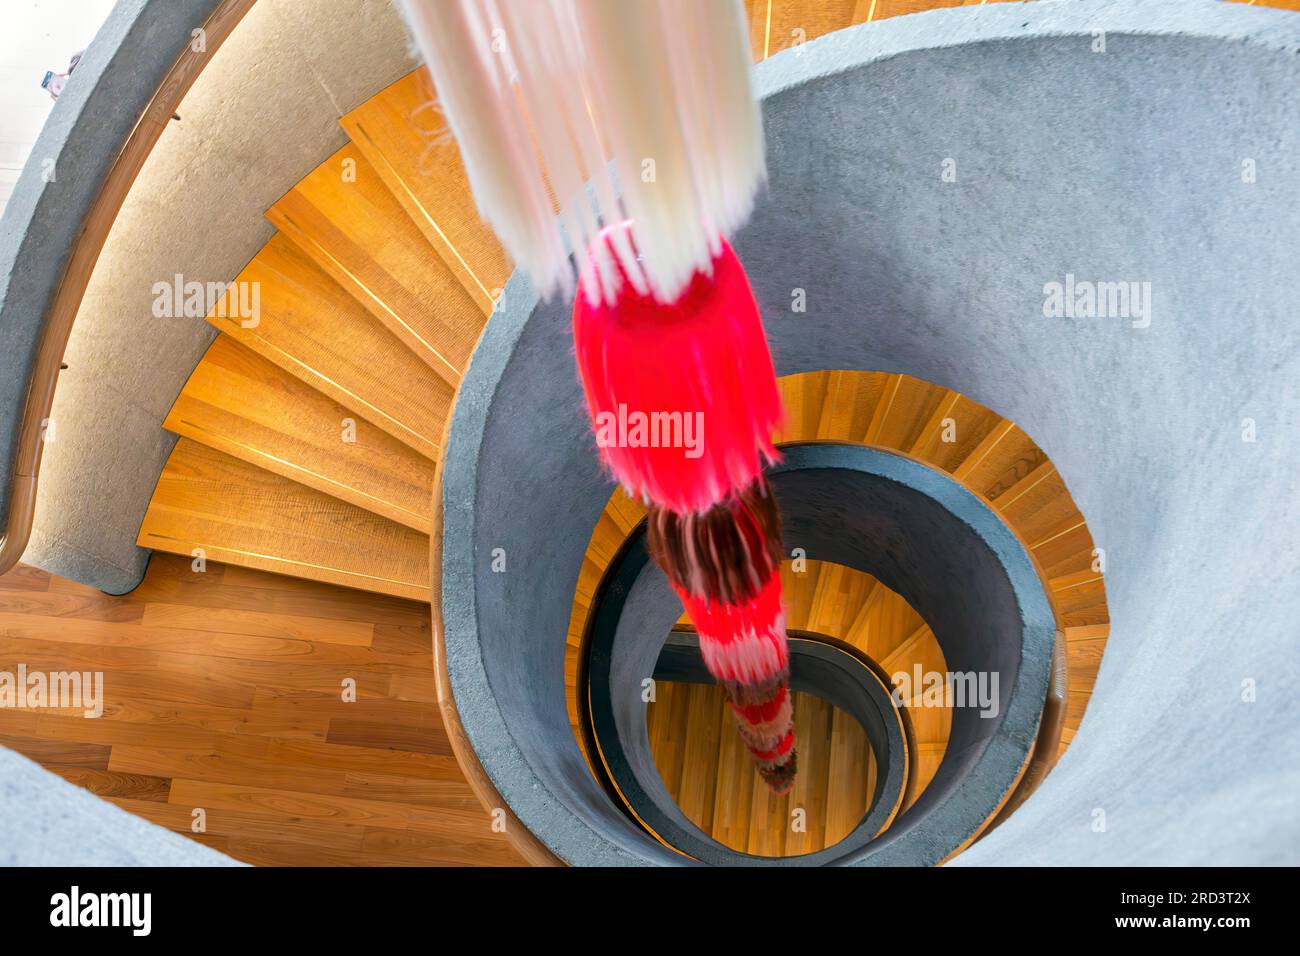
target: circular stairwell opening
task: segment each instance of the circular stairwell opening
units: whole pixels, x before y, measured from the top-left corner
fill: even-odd
[[[841,565],[814,561],[800,573],[784,568],[786,600],[815,607],[792,608],[788,629],[792,658],[792,692],[799,770],[792,792],[779,797],[763,786],[735,729],[722,687],[709,678],[688,680],[665,667],[665,658],[684,625],[680,621],[656,664],[653,698],[646,703],[646,726],[650,755],[667,794],[695,827],[735,853],[767,857],[797,856],[836,846],[863,826],[871,839],[880,835],[914,803],[942,761],[951,717],[949,701],[940,699],[922,715],[892,699],[891,673],[945,673],[941,649],[929,628],[901,597],[871,576]],[[807,595],[827,595],[837,578],[845,588],[839,613]],[[842,663],[828,674],[806,671],[810,651]],[[891,724],[897,724],[897,747],[890,745]],[[813,610],[818,612],[818,627],[806,626]]]
[[[683,854],[655,837],[598,778],[572,731],[582,631],[570,594],[590,597],[638,516],[624,513],[617,534],[599,527],[614,487],[600,471],[568,352],[569,316],[563,303],[539,303],[525,284],[512,281],[481,341],[457,401],[443,472],[442,606],[446,667],[466,736],[489,780],[525,827],[559,859],[572,864],[685,864],[708,854]],[[1002,610],[1038,607],[1040,620],[1021,619],[1018,652],[1031,652],[1031,668],[1013,658],[993,663],[975,653],[980,643],[967,631],[965,660],[952,636],[977,618],[941,623],[941,614],[962,608],[962,600],[919,600],[916,581],[903,588],[883,574],[884,562],[836,542],[807,556],[874,574],[907,599],[935,630],[953,670],[997,669],[1029,682],[1021,707],[1003,706],[996,733],[984,722],[953,733],[934,779],[913,805],[870,845],[840,845],[794,859],[805,862],[938,864],[977,836],[1012,790],[1029,757],[1047,689],[1056,628],[1050,602],[1025,597],[1043,583],[1034,562],[1065,540],[1077,546],[1082,528],[1055,530],[1041,541],[1023,543],[1011,529],[1016,515],[1056,482],[1028,437],[993,413],[958,394],[907,375],[847,370],[796,375],[783,382],[791,425],[781,439],[829,440],[823,428],[848,427],[851,441],[903,450],[889,457],[966,514],[952,529],[979,527],[1005,545],[994,564],[1009,561],[1021,569],[1009,591],[1006,571],[991,572],[985,590],[999,591]],[[642,619],[649,631],[636,646],[653,654],[634,671],[645,676],[681,610],[667,602]],[[845,489],[806,488],[781,503],[788,535],[810,537],[789,508],[812,502],[815,510],[830,513]],[[956,419],[956,442],[928,425]],[[1096,577],[1071,585],[1076,596],[1101,586]],[[927,411],[915,429],[900,411]],[[494,571],[494,555],[507,554],[508,573]],[[835,538],[844,526],[839,518],[818,539]],[[638,694],[611,697],[635,702],[644,723],[645,707]],[[798,488],[800,477],[777,472],[776,478]],[[970,562],[942,573],[957,579]],[[643,725],[636,743],[649,755]],[[823,395],[823,407],[815,410],[808,396]],[[980,592],[980,584],[948,597]],[[781,366],[779,334],[773,352]]]
[[[916,778],[911,763],[920,756],[909,713],[893,706],[886,672],[849,641],[795,626],[788,629],[792,660],[792,692],[799,770],[792,793],[778,797],[761,783],[733,723],[722,688],[707,675],[671,669],[671,659],[683,653],[673,642],[695,633],[679,624],[665,645],[655,669],[653,697],[647,702],[646,725],[650,755],[667,794],[695,827],[735,853],[769,857],[796,856],[835,846],[864,824],[872,837],[880,835],[916,798],[908,783]],[[858,612],[865,617],[901,598],[877,582]],[[822,561],[813,573],[858,572]],[[691,643],[688,651],[698,663],[698,647]]]
[[[892,785],[877,789],[865,813],[839,842],[781,858],[728,848],[689,819],[657,771],[648,738],[643,692],[681,608],[660,571],[647,561],[638,531],[621,550],[599,587],[587,636],[587,665],[578,672],[586,680],[594,770],[608,774],[616,795],[650,834],[696,860],[716,864],[784,862],[799,865],[852,862],[935,863],[964,844],[990,819],[1015,784],[1030,754],[1047,689],[1057,626],[1042,581],[1026,551],[993,511],[953,480],[911,459],[860,445],[817,443],[786,446],[785,460],[770,473],[783,515],[786,549],[872,575],[912,604],[931,625],[952,671],[986,680],[994,696],[981,704],[977,697],[952,711],[947,750],[927,788],[897,818],[909,777],[906,737],[882,679],[883,716],[900,724],[897,748],[873,746]],[[846,693],[837,703],[848,704],[854,696]]]
[[[964,396],[908,376],[866,372],[830,371],[785,376],[780,382],[789,414],[782,443],[813,439],[860,444],[867,438],[910,456],[953,478],[990,506],[1031,554],[1065,637],[1066,663],[1076,678],[1060,712],[1046,715],[1063,726],[1044,732],[1010,808],[1023,800],[1067,746],[1085,708],[1109,627],[1101,575],[1084,520],[1051,462],[1022,430]],[[879,758],[858,721],[814,694],[799,695],[796,712],[803,781],[791,797],[771,798],[745,761],[737,761],[728,744],[739,747],[725,721],[719,688],[655,681],[655,700],[646,702],[648,747],[664,791],[693,826],[732,852],[768,857],[796,856],[834,846],[864,821],[873,805]],[[908,733],[909,774],[903,797],[885,827],[907,814],[937,773],[947,749],[955,694],[983,709],[993,689],[988,671],[967,673],[950,671],[935,632],[907,601],[873,575],[841,564],[807,559],[805,550],[797,571],[792,560],[782,570],[791,635],[803,632],[860,652],[900,694]],[[597,589],[614,551],[634,532],[644,510],[616,490],[595,527],[575,596],[566,651],[567,697],[573,730],[590,759],[590,731],[584,736],[578,686],[582,640]],[[599,779],[607,765],[598,752],[591,766]],[[617,785],[609,791],[626,804]]]

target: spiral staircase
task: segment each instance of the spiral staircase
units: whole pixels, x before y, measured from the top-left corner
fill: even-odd
[[[402,78],[341,119],[349,140],[265,212],[275,232],[236,278],[229,300],[206,317],[217,333],[162,422],[176,438],[136,537],[141,548],[433,605],[435,670],[442,723],[485,817],[453,826],[470,835],[503,819],[513,847],[532,863],[686,862],[742,856],[746,862],[947,862],[968,849],[1016,816],[1082,731],[1111,630],[1106,551],[1097,547],[1081,506],[1101,499],[1081,463],[1106,437],[1065,433],[1060,417],[1039,409],[1109,370],[1035,336],[990,324],[961,339],[942,327],[955,304],[990,309],[988,270],[1017,291],[1024,283],[1006,276],[1026,250],[934,191],[949,144],[916,124],[905,131],[935,182],[911,213],[930,230],[916,247],[888,224],[909,216],[848,171],[854,134],[889,125],[871,98],[953,70],[942,57],[961,21],[909,17],[888,34],[841,29],[946,2],[746,0],[756,61],[782,53],[761,76],[774,196],[737,241],[769,323],[787,417],[778,441],[791,454],[785,493],[813,501],[856,468],[870,479],[861,492],[897,506],[899,534],[945,519],[973,532],[964,554],[988,551],[988,573],[1013,582],[997,608],[958,594],[987,579],[944,580],[943,564],[890,542],[878,560],[839,551],[817,519],[794,510],[783,577],[792,637],[854,660],[880,681],[981,660],[980,640],[1017,646],[996,733],[916,695],[897,708],[899,745],[891,750],[812,676],[795,698],[801,773],[794,793],[776,799],[760,784],[726,719],[721,690],[632,655],[628,621],[641,614],[650,632],[688,636],[688,621],[654,593],[653,571],[627,570],[644,512],[597,472],[578,409],[561,303],[538,303],[476,213],[455,145],[446,135],[422,70]],[[1088,35],[1083,18],[1057,26],[1042,2],[990,21],[989,48]],[[968,277],[921,303],[943,281],[923,244],[944,239],[977,250]],[[937,594],[982,613],[989,632],[954,638],[952,624],[932,619]],[[980,181],[998,174],[997,138],[1026,132],[993,128],[960,163]],[[623,668],[655,679],[630,724]],[[870,154],[871,167],[897,177],[912,161],[886,144]],[[1009,77],[997,96],[1027,98],[1042,122],[1033,75]],[[1005,176],[1043,185],[1019,152],[1000,156]],[[1059,349],[1060,393],[1028,365]],[[978,211],[1023,226],[1014,195]],[[260,288],[260,316],[240,317],[239,286]],[[814,301],[809,314],[791,314],[791,289],[798,286]],[[837,255],[834,245],[864,227],[873,238]],[[1130,12],[1102,4],[1122,39]],[[949,135],[972,135],[950,102]],[[1023,199],[1045,216],[1047,188]],[[1107,518],[1107,540],[1134,540]],[[808,126],[809,110],[832,116],[836,123]],[[852,531],[852,513],[821,518]],[[1042,82],[1069,101],[1068,81]],[[1018,61],[1049,69],[1034,51]],[[780,224],[815,221],[795,235]],[[187,820],[155,819],[184,833]],[[838,115],[847,101],[864,115]]]
[[[267,215],[279,231],[236,279],[230,298],[207,317],[220,332],[194,371],[163,424],[179,438],[152,497],[137,543],[144,547],[419,600],[428,600],[432,486],[450,411],[474,345],[507,276],[504,255],[475,213],[454,145],[415,125],[432,100],[422,70],[399,81],[342,120],[352,140],[293,188]],[[990,503],[1031,548],[1043,569],[1066,636],[1073,689],[1061,749],[1078,726],[1100,661],[1108,624],[1102,578],[1085,523],[1053,465],[1019,428],[960,394],[899,374],[830,371],[787,377],[781,383],[789,420],[779,440],[853,441],[902,452],[951,474]],[[732,790],[716,820],[701,804],[696,814],[722,833],[749,818],[744,852],[783,857],[791,809],[822,805],[808,849],[820,849],[863,816],[875,768],[866,737],[850,716],[812,695],[800,695],[805,768],[798,792],[783,800],[769,798],[720,726],[723,710],[715,688],[689,688],[690,707],[668,681],[665,700],[651,708],[652,743],[671,791]],[[814,561],[807,573],[786,574],[793,629],[827,634],[859,648],[888,672],[946,671],[941,649],[923,620],[899,596],[860,571]],[[915,801],[941,762],[947,737],[946,709],[920,710],[906,807]],[[585,600],[605,571],[595,542],[579,583],[569,635],[567,672],[575,676],[586,625]],[[641,510],[625,498],[604,512],[592,538],[609,539]],[[253,328],[232,300],[246,282],[261,286],[261,315]],[[576,728],[579,688],[567,689]]]
[[[777,444],[812,441],[854,443],[901,452],[951,475],[991,504],[1033,554],[1051,597],[1063,639],[1067,683],[1056,756],[1064,753],[1080,723],[1099,667],[1109,625],[1102,572],[1086,524],[1051,462],[1021,429],[960,394],[899,374],[828,371],[786,376],[779,381],[788,418]],[[720,688],[667,681],[649,708],[650,746],[667,788],[694,823],[734,849],[763,856],[794,855],[832,845],[863,817],[875,777],[875,758],[858,722],[816,695],[798,695],[796,708],[801,717],[797,738],[804,770],[793,794],[774,798],[756,780],[730,732]],[[902,597],[869,574],[842,565],[805,559],[782,567],[790,631],[822,635],[860,650],[886,674],[948,672],[942,649],[931,628]],[[572,731],[584,747],[581,664],[594,598],[614,556],[644,515],[644,507],[617,491],[596,523],[579,578],[566,644],[566,695]],[[901,811],[915,803],[942,762],[951,724],[950,706],[922,706],[920,699],[908,702],[910,775]],[[795,809],[815,807],[813,829],[790,830],[789,822]],[[677,627],[690,627],[684,614]]]

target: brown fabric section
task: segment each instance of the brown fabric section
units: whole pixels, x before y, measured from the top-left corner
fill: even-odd
[[[652,505],[647,519],[649,552],[672,582],[693,595],[726,604],[742,604],[753,598],[779,569],[781,558],[780,518],[775,499],[766,478],[761,477],[740,493],[700,514],[680,514]]]
[[[789,673],[788,669],[773,675],[770,679],[759,684],[745,684],[737,682],[723,682],[728,699],[737,706],[746,707],[764,704],[774,699],[783,687],[788,685]]]
[[[792,698],[788,691],[788,671],[761,685],[745,685],[732,682],[723,685],[730,702],[739,706],[753,706],[775,699],[785,687],[785,700],[772,721],[750,724],[739,712],[731,711],[734,724],[754,760],[760,776],[773,792],[779,795],[789,792],[793,785],[797,767],[796,748],[792,746],[789,752],[769,760],[762,759],[757,755],[773,751],[793,728]]]
[[[792,790],[797,774],[797,758],[796,749],[792,747],[788,754],[783,757],[783,763],[767,765],[759,763],[758,768],[760,776],[773,792],[777,795],[784,795]]]

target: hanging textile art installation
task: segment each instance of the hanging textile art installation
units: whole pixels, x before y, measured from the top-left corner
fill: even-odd
[[[734,0],[403,0],[406,14],[433,76],[442,110],[457,141],[479,210],[542,296],[574,295],[573,330],[577,366],[601,461],[628,493],[647,503],[649,551],[675,589],[697,631],[706,668],[724,687],[738,729],[768,787],[785,794],[794,784],[796,761],[782,592],[780,517],[763,469],[778,459],[772,440],[783,410],[757,304],[742,265],[725,237],[745,223],[765,175],[761,122],[749,81],[750,62],[743,8]]]

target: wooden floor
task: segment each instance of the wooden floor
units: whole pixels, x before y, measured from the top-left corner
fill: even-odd
[[[833,441],[882,448],[911,456],[952,477],[983,499],[1019,537],[1036,563],[1065,639],[1069,675],[1067,704],[1059,752],[1070,746],[1090,699],[1110,628],[1104,581],[1086,523],[1056,467],[1021,428],[966,396],[907,375],[845,370],[826,370],[785,376],[779,380],[786,417],[776,441]],[[792,797],[769,801],[749,761],[731,759],[734,733],[720,733],[716,701],[694,691],[673,696],[670,707],[657,702],[651,742],[665,785],[693,822],[731,848],[764,855],[807,853],[841,837],[862,813],[858,788],[873,773],[861,749],[832,741],[849,723],[843,716],[827,721],[815,704],[807,722],[796,707],[801,779]],[[889,673],[947,672],[936,636],[905,600],[862,571],[811,561],[796,575],[787,561],[781,570],[788,626],[847,641]],[[584,744],[579,711],[581,661],[589,616],[604,573],[644,514],[642,505],[615,491],[594,528],[575,589],[566,644],[565,677],[569,717],[580,746]],[[913,773],[904,800],[904,812],[922,794],[942,763],[951,727],[951,710],[913,700],[907,704],[913,728]],[[809,829],[792,840],[784,823],[796,805],[808,812]]]
[[[97,720],[63,711],[0,709],[0,742],[125,809],[249,863],[268,865],[519,865],[523,862],[497,832],[461,775],[444,732],[434,697],[428,605],[214,562],[199,574],[181,557],[155,553],[144,581],[132,594],[117,598],[25,566],[0,577],[0,671],[103,670],[105,714]],[[196,808],[204,810],[206,833],[190,832]],[[344,702],[344,681],[355,681],[355,702]]]
[[[810,853],[834,845],[850,833],[870,809],[877,766],[865,731],[855,718],[814,695],[795,692],[792,696],[795,717],[798,772],[794,788],[789,795],[776,797],[761,781],[733,723],[722,687],[716,684],[693,684],[657,681],[655,701],[646,708],[650,747],[666,790],[693,823],[723,845],[740,852],[775,858]]]

